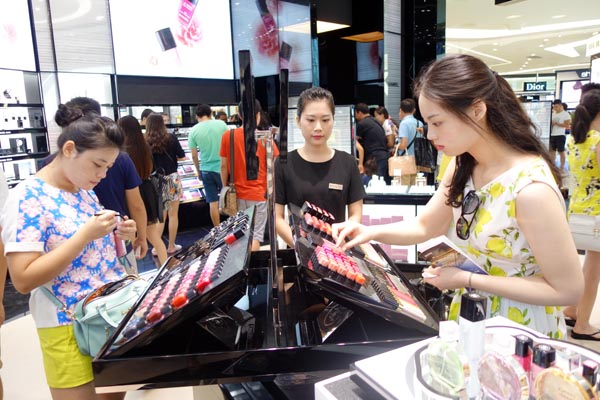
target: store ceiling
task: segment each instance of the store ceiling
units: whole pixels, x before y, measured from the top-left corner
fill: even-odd
[[[600,0],[514,0],[502,6],[494,6],[494,0],[446,0],[446,53],[465,53],[474,55],[482,59],[495,70],[502,74],[520,74],[553,73],[557,70],[589,69],[589,58],[585,54],[585,40],[600,33]],[[55,27],[67,30],[80,26],[89,27],[102,22],[97,15],[106,15],[106,3],[89,0],[52,1],[52,10]],[[559,45],[559,51],[569,51],[570,55],[560,54],[547,50]]]
[[[500,74],[520,74],[553,73],[558,70],[589,69],[590,58],[585,55],[585,41],[591,37],[600,34],[600,0],[517,0],[501,6],[494,5],[494,0],[446,0],[446,53],[465,53],[479,57]],[[565,54],[558,54],[550,49],[555,49]]]

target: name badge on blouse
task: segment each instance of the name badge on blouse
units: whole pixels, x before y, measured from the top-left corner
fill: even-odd
[[[342,191],[343,190],[343,186],[342,184],[330,183],[329,184],[329,189]]]

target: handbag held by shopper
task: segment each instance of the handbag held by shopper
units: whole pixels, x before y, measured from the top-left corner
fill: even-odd
[[[229,216],[233,216],[238,212],[237,201],[237,195],[234,183],[234,130],[230,129],[230,156],[229,181],[227,185],[223,186],[219,195],[219,209],[222,214]]]
[[[114,332],[127,313],[147,288],[149,282],[134,275],[128,275],[126,277],[98,288],[76,303],[73,310],[68,310],[64,304],[47,288],[43,286],[41,288],[48,297],[54,302],[61,311],[65,311],[72,319],[75,336],[80,352],[85,355],[95,356]]]
[[[570,214],[568,223],[577,249],[582,250],[587,250],[600,252],[600,215]]]

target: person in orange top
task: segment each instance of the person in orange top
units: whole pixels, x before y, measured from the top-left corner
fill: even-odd
[[[266,198],[267,184],[266,151],[264,140],[258,140],[256,153],[259,163],[258,178],[255,180],[247,180],[246,175],[246,156],[244,134],[243,126],[235,129],[234,134],[234,178],[233,180],[237,195],[237,205],[239,210],[243,210],[254,205],[256,206],[252,247],[252,251],[258,250],[263,239],[265,229],[267,221],[267,203]],[[221,177],[223,186],[228,185],[230,160],[230,131],[228,130],[222,135],[220,152],[221,160]],[[257,126],[260,126],[260,116],[262,109],[258,100],[255,100],[255,107]],[[272,142],[274,157],[278,156],[279,152],[274,142]],[[239,117],[243,120],[241,103],[240,102],[239,113]]]

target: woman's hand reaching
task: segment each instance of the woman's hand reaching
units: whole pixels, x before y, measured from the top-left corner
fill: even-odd
[[[351,220],[332,225],[332,236],[336,241],[336,245],[344,251],[358,245],[372,240],[372,234],[370,228],[366,226]],[[345,242],[346,238],[351,239],[347,242]]]
[[[467,287],[469,283],[469,277],[471,272],[462,270],[455,267],[440,267],[430,266],[423,270],[423,274],[424,282],[431,284],[441,290],[452,290]]]

